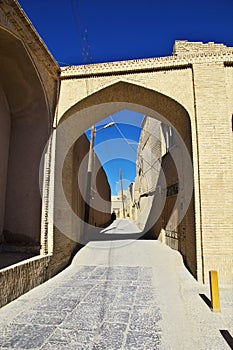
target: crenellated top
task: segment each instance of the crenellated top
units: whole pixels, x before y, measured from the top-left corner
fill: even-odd
[[[179,56],[183,56],[191,53],[192,54],[196,55],[205,54],[209,55],[216,54],[220,54],[229,53],[233,54],[233,47],[228,47],[225,45],[221,43],[219,44],[212,42],[205,43],[201,42],[190,42],[186,40],[177,40],[174,45],[173,48],[173,55]]]
[[[194,63],[221,62],[233,63],[233,48],[230,48],[222,44],[216,44],[212,43],[204,44],[199,42],[175,41],[173,53],[171,56],[152,58],[130,60],[84,65],[61,67],[61,78],[68,79],[66,78],[106,75],[112,75],[132,73],[146,71],[151,71],[155,70],[183,68],[190,66]]]

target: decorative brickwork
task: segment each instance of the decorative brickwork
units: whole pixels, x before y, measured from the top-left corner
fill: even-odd
[[[93,122],[98,122],[101,118],[97,107],[102,108],[102,116],[118,111],[112,104],[118,103],[119,109],[131,109],[151,116],[162,121],[166,120],[174,127],[184,141],[192,157],[194,181],[194,209],[188,208],[195,213],[195,237],[186,230],[186,250],[191,255],[186,257],[189,267],[200,281],[208,282],[208,269],[216,269],[220,271],[219,275],[220,281],[224,282],[230,281],[233,275],[232,266],[233,253],[232,216],[233,199],[232,176],[233,171],[231,118],[233,111],[233,68],[233,48],[229,48],[222,44],[206,43],[195,43],[183,41],[177,41],[174,46],[173,56],[165,57],[144,59],[79,66],[65,67],[61,69],[61,82],[60,99],[58,105],[58,121],[63,120],[76,113],[79,117],[79,124],[80,130],[89,127],[88,122],[82,116],[82,110],[86,116],[92,105],[96,108],[91,113]],[[193,233],[193,223],[187,218],[185,225],[190,226]]]
[[[206,55],[222,55],[229,54],[233,55],[233,48],[227,46],[223,44],[217,44],[213,42],[204,43],[202,42],[191,42],[184,40],[180,41],[175,41],[175,43],[173,49],[173,55],[178,56],[193,55],[191,56],[197,55],[195,56]]]
[[[165,70],[172,69],[176,69],[189,66],[195,63],[231,62],[233,65],[233,48],[229,48],[222,44],[218,44],[210,43],[206,44],[200,43],[192,43],[184,41],[176,41],[174,47],[173,55],[171,56],[155,58],[141,59],[123,61],[77,66],[61,67],[61,79],[79,77],[106,75],[111,75],[142,72],[164,69]]]

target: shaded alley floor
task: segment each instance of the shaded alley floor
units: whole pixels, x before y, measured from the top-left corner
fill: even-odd
[[[42,285],[34,289],[0,309],[0,349],[39,349],[43,350],[56,349],[72,350],[91,349],[107,350],[124,349],[151,350],[155,349],[172,350],[181,349],[192,350],[212,350],[231,349],[220,331],[230,334],[232,317],[232,296],[229,286],[222,290],[224,294],[224,301],[221,313],[212,313],[199,294],[209,297],[208,287],[199,284],[184,267],[180,254],[157,241],[141,240],[121,240],[119,241],[91,242],[78,252],[71,265],[64,271]]]

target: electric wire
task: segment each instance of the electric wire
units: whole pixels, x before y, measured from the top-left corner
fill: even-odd
[[[121,135],[123,138],[127,143],[133,150],[136,154],[138,154],[138,150],[136,151],[134,147],[130,144],[129,140],[128,140],[120,129],[118,125],[114,121],[113,117],[111,115],[110,117],[115,124],[116,127],[118,131]],[[157,163],[157,161],[161,162],[160,161],[159,159],[152,164],[145,159],[145,158],[141,156],[141,157],[146,164],[147,162],[147,166],[148,165],[156,171],[158,172],[159,171],[155,168],[155,164]],[[139,143],[140,142],[136,143],[139,144]]]
[[[88,33],[87,27],[84,31],[84,36],[82,37],[79,22],[80,24],[76,11],[75,4],[75,0],[70,0],[71,8],[76,28],[76,29],[80,43],[82,55],[82,57],[84,64],[92,64],[91,46],[89,42]],[[134,153],[138,154],[138,147],[136,151],[135,148],[131,145],[129,141],[125,136],[118,125],[114,121],[113,116],[109,116],[114,123],[118,131],[122,137],[131,148],[132,149]],[[156,169],[155,164],[156,164],[158,163],[156,162],[161,160],[159,159],[152,164],[143,157],[141,156],[144,162],[157,172],[158,172],[158,169]],[[89,81],[85,78],[87,95],[89,94]],[[139,141],[135,143],[139,144]],[[78,4],[78,0],[77,0],[77,4]]]

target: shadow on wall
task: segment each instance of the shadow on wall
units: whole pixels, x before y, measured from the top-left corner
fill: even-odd
[[[182,255],[186,266],[191,273],[196,277],[196,246],[195,235],[194,212],[194,198],[192,197],[184,217],[182,217],[182,203],[180,199],[178,204],[178,195],[181,190],[179,187],[179,180],[176,166],[169,152],[162,157],[161,169],[157,184],[156,190],[152,195],[154,196],[152,205],[144,231],[143,239],[158,239],[172,248],[179,251]],[[165,182],[164,180],[163,173],[165,177]]]
[[[0,123],[0,241],[6,246],[10,246],[13,255],[14,251],[22,252],[23,246],[27,252],[31,246],[31,251],[38,255],[40,249],[41,219],[41,199],[39,187],[39,172],[40,162],[48,136],[51,124],[50,115],[42,84],[31,58],[23,43],[14,35],[4,29],[0,29]],[[49,75],[45,68],[44,76]],[[48,79],[57,79],[49,77]]]

